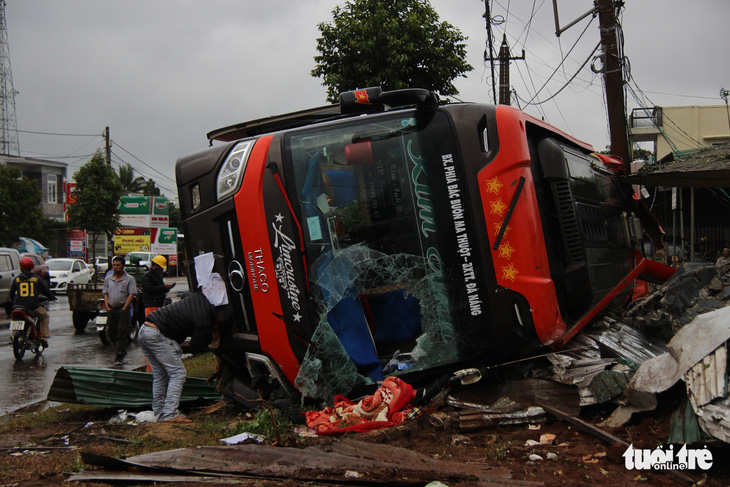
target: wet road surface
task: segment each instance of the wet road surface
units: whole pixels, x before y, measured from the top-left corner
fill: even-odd
[[[9,324],[9,318],[0,309],[0,392],[0,416],[46,399],[48,391],[59,368],[68,365],[97,368],[113,368],[131,370],[145,366],[146,362],[138,344],[134,342],[130,344],[123,365],[117,367],[113,364],[115,353],[112,345],[106,346],[102,344],[93,322],[89,322],[85,333],[77,335],[73,327],[71,314],[66,296],[59,293],[57,302],[48,304],[51,335],[48,348],[39,357],[27,350],[22,361],[17,361],[13,354]],[[180,293],[187,291],[187,283],[181,279],[166,280],[177,284],[169,296],[175,301]]]

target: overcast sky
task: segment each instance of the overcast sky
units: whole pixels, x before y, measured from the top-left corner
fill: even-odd
[[[68,178],[98,149],[104,148],[103,129],[110,126],[114,163],[129,162],[140,175],[154,179],[168,197],[175,197],[174,164],[178,157],[207,148],[207,131],[246,120],[324,105],[327,93],[319,78],[312,78],[319,22],[331,21],[331,10],[345,0],[7,0],[6,17],[21,155],[68,162]],[[643,103],[663,106],[724,104],[719,89],[730,89],[730,64],[728,60],[730,4],[727,0],[626,0],[621,20],[624,34],[624,52],[631,66],[629,110]],[[607,121],[601,76],[590,71],[591,60],[579,71],[599,41],[598,19],[586,18],[557,38],[551,0],[496,0],[491,4],[497,51],[505,32],[514,57],[526,50],[526,60],[511,62],[511,83],[519,98],[511,103],[602,150],[608,143]],[[438,15],[468,36],[467,60],[476,69],[455,82],[463,101],[492,102],[490,66],[483,59],[486,44],[485,3],[480,0],[431,0]],[[561,26],[567,24],[593,7],[593,0],[558,0]],[[555,97],[540,104],[561,89],[576,74],[575,78]]]

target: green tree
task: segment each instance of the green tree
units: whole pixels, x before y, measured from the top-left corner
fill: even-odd
[[[77,186],[75,192],[76,202],[68,207],[67,212],[69,220],[68,227],[86,230],[92,234],[92,255],[96,255],[94,251],[97,238],[102,233],[106,234],[108,240],[111,240],[112,235],[119,224],[119,202],[123,192],[122,184],[113,169],[107,164],[101,151],[97,151],[88,162],[81,167],[74,175]]]
[[[9,246],[16,242],[19,237],[36,235],[41,227],[44,217],[43,213],[40,207],[41,199],[41,192],[36,181],[24,177],[19,169],[0,165],[0,246]]]
[[[172,200],[168,200],[169,218],[169,226],[172,228],[176,228],[181,229],[181,221],[182,219],[180,209]]]
[[[446,22],[442,22],[427,0],[350,0],[345,3],[344,7],[336,6],[332,12],[332,23],[324,22],[317,25],[323,37],[317,38],[317,49],[320,54],[314,57],[316,65],[311,74],[315,77],[321,77],[328,90],[328,101],[336,101],[340,92],[371,86],[379,86],[385,90],[408,88],[426,88],[445,96],[459,94],[452,81],[474,68],[465,61],[466,52],[465,37],[458,29]]]
[[[151,179],[146,179],[143,184],[141,189],[143,195],[148,196],[161,196],[161,191],[156,185],[155,181]]]
[[[135,176],[134,170],[129,164],[119,165],[118,172],[118,177],[121,183],[123,190],[123,195],[128,195],[134,193],[141,193],[146,182],[145,178],[141,176]]]
[[[636,146],[634,146],[633,151],[633,159],[635,160],[653,161],[652,157],[653,155],[652,151]]]

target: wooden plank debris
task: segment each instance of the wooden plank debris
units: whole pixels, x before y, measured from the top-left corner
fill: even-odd
[[[255,477],[262,479],[294,479],[302,481],[335,481],[340,485],[362,485],[365,480],[370,485],[405,486],[424,485],[431,481],[438,480],[453,486],[478,483],[482,485],[534,486],[545,485],[540,482],[513,480],[509,470],[482,464],[467,464],[438,459],[403,448],[371,443],[346,438],[342,438],[325,445],[321,444],[304,448],[274,447],[254,444],[213,447],[194,447],[158,452],[121,459],[82,453],[82,458],[87,464],[101,466],[107,469],[133,469],[154,474],[156,480],[161,475],[211,475]],[[98,472],[102,477],[107,472]]]

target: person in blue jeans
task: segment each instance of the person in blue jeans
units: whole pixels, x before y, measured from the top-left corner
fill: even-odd
[[[182,361],[182,350],[180,344],[190,337],[189,352],[196,353],[206,351],[212,340],[214,326],[216,322],[216,309],[201,292],[196,292],[150,313],[140,330],[138,340],[142,350],[149,362],[153,376],[153,400],[152,407],[156,421],[187,421],[179,413],[178,408],[186,375],[186,370]]]

